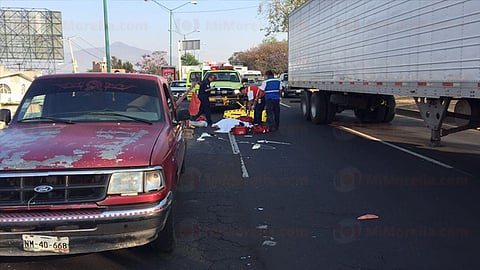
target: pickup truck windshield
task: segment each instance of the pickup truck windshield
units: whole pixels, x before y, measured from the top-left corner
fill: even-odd
[[[240,82],[240,79],[237,72],[233,71],[218,71],[214,72],[207,72],[206,77],[211,73],[214,74],[214,81],[221,81],[236,82]]]
[[[74,122],[123,121],[134,121],[155,122],[164,120],[163,110],[159,95],[160,91],[154,81],[139,80],[128,78],[95,78],[81,77],[64,79],[62,78],[37,80],[31,85],[30,89],[19,107],[19,113],[14,121],[26,123],[37,122],[46,122],[46,119],[55,119]],[[126,117],[111,117],[112,112]],[[109,115],[95,112],[109,112]]]

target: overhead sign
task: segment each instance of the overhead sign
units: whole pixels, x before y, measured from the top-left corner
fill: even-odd
[[[200,40],[182,40],[182,48],[184,51],[189,50],[199,50],[200,48]]]

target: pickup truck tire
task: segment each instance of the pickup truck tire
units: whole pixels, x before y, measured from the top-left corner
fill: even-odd
[[[156,253],[160,252],[161,253],[172,253],[176,246],[175,228],[174,217],[174,205],[172,205],[165,224],[163,230],[159,233],[158,237],[154,241],[150,243],[152,250]]]
[[[308,121],[311,120],[310,106],[311,98],[312,93],[308,91],[304,90],[301,97],[301,104],[300,102],[302,114],[304,119]]]

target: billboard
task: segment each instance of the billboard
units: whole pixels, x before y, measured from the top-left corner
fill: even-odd
[[[27,63],[40,60],[64,60],[64,54],[61,12],[41,9],[0,8],[0,61],[5,62],[12,60],[19,62]]]
[[[169,81],[175,80],[175,74],[176,72],[175,67],[162,67],[161,69],[162,73],[162,77],[163,77]]]
[[[200,40],[183,40],[182,43],[182,50],[186,51],[187,50],[199,50],[200,48]]]

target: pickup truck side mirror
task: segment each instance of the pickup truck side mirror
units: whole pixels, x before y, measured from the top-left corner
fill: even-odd
[[[0,121],[5,122],[5,124],[9,124],[11,120],[11,113],[10,109],[0,109]]]

